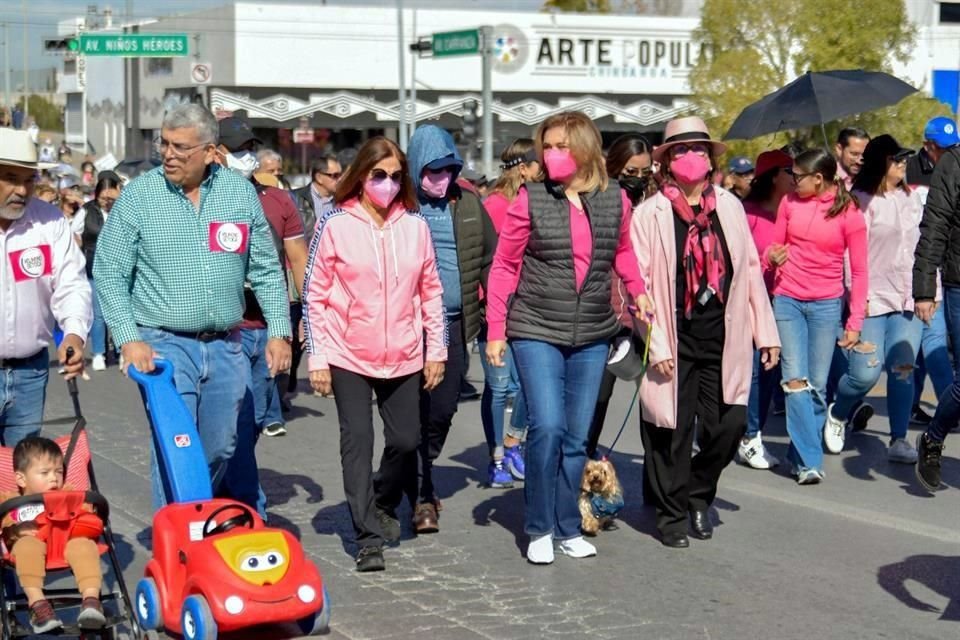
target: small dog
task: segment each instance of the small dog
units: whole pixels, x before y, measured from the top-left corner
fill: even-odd
[[[623,506],[623,492],[613,464],[607,459],[591,460],[586,463],[581,482],[581,488],[578,504],[582,519],[582,532],[593,537],[601,529],[615,528],[613,520]]]

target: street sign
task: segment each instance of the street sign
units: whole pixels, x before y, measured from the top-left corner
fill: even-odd
[[[313,128],[298,128],[293,130],[293,141],[297,144],[312,144],[314,141],[315,133]]]
[[[459,31],[432,34],[432,50],[435,57],[479,54],[481,47],[481,34],[479,28]]]
[[[210,84],[212,75],[212,67],[210,63],[205,63],[197,62],[193,64],[192,62],[190,75],[192,83],[198,85],[205,85]]]
[[[70,40],[68,44],[70,50],[78,54],[96,56],[155,57],[183,57],[189,55],[188,34],[82,34],[75,38]]]

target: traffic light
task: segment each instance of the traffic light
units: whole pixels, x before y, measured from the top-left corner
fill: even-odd
[[[478,133],[477,128],[478,120],[477,113],[479,104],[476,100],[471,99],[464,101],[462,106],[463,110],[462,119],[462,130],[464,138],[475,139]]]
[[[64,53],[77,51],[79,47],[79,41],[75,38],[67,38],[63,39],[44,39],[44,49],[46,52],[57,53]]]

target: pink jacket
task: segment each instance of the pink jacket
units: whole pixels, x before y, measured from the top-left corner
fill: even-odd
[[[658,373],[652,365],[677,358],[676,295],[677,254],[672,205],[661,193],[641,203],[635,212],[631,224],[631,237],[641,270],[656,309],[650,344],[649,367],[642,380],[639,393],[644,419],[662,428],[676,428],[678,389],[676,375],[668,379]],[[724,402],[729,405],[746,405],[752,377],[754,347],[780,347],[780,342],[773,313],[764,283],[759,259],[741,203],[733,194],[717,187],[717,214],[725,236],[734,272],[725,306],[726,339],[723,350],[722,374]]]
[[[312,242],[305,280],[304,311],[310,371],[329,369],[333,366],[371,377],[386,379],[400,377],[421,370],[424,364],[424,332],[426,336],[426,360],[447,361],[447,346],[441,287],[429,227],[421,216],[397,206],[390,213],[384,226],[379,229],[355,199],[321,218]]]

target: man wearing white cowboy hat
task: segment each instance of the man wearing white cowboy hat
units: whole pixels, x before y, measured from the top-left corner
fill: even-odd
[[[57,208],[32,196],[37,167],[37,152],[28,132],[0,127],[0,320],[0,444],[13,448],[21,439],[40,433],[48,376],[49,358],[47,349],[56,321],[65,334],[57,353],[67,380],[83,372],[83,336],[87,336],[92,322],[91,291],[85,275],[85,261],[66,220]],[[67,349],[73,347],[74,354],[67,359]]]

